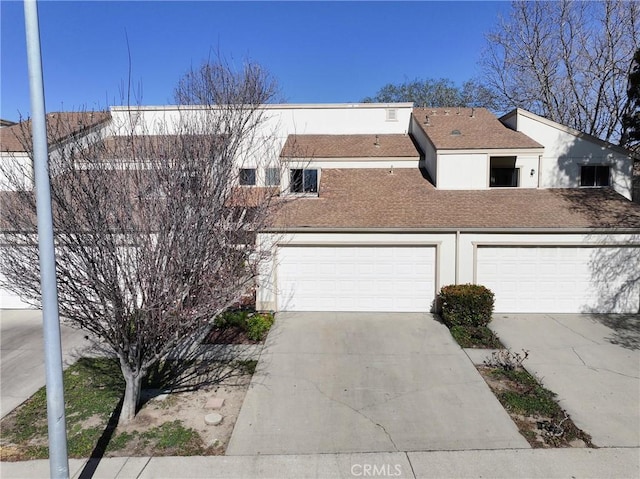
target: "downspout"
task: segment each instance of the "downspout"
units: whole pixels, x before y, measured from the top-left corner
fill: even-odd
[[[460,235],[460,230],[457,230],[456,233],[455,257],[455,285],[459,284],[459,257]]]
[[[536,188],[539,189],[540,187],[541,169],[541,161],[542,155],[538,155],[538,160],[537,179],[537,184]]]

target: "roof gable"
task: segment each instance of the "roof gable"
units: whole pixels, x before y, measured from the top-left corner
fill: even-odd
[[[524,109],[517,108],[502,116],[499,120],[502,122],[507,121],[515,116],[517,126],[517,120],[518,116],[523,116],[571,135],[583,140],[595,143],[599,146],[608,148],[626,156],[634,156],[634,153],[622,147],[606,141],[592,135],[588,134],[536,114]]]
[[[414,108],[413,115],[415,122],[425,133],[436,149],[441,150],[496,149],[541,149],[545,147],[523,133],[510,129],[485,108]]]

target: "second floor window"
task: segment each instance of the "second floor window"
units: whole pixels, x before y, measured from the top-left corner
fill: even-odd
[[[265,186],[280,186],[280,170],[277,168],[266,168],[265,173]]]
[[[580,186],[585,186],[598,187],[609,186],[610,182],[610,167],[606,165],[583,165],[581,167]]]
[[[290,172],[291,193],[318,193],[318,173],[316,169],[292,169]]]
[[[242,168],[240,170],[239,181],[240,185],[245,186],[254,186],[256,183],[256,168]]]
[[[519,181],[519,168],[516,168],[516,157],[490,157],[490,174],[489,187],[518,187]]]

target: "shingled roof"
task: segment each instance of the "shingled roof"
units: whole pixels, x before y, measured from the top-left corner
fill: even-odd
[[[444,150],[473,149],[543,149],[542,145],[520,132],[510,129],[485,108],[414,108],[413,115],[416,123],[426,134],[436,149]]]
[[[419,169],[396,169],[391,173],[385,169],[323,169],[321,178],[319,198],[299,198],[286,204],[280,211],[274,224],[281,228],[460,228],[556,228],[560,229],[581,228],[640,228],[640,206],[629,201],[611,189],[528,189],[522,188],[478,190],[438,190],[424,178]]]
[[[47,114],[47,133],[49,144],[63,140],[67,137],[98,125],[109,120],[111,116],[109,112],[59,112]],[[26,120],[21,123],[0,128],[0,151],[7,152],[25,152],[25,148],[23,142],[25,135],[31,136],[31,120]]]
[[[420,158],[420,153],[409,135],[401,134],[355,134],[353,135],[289,135],[281,153],[282,157],[350,158],[357,157],[411,157]]]

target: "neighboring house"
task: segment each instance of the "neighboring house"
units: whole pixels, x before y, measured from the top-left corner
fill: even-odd
[[[262,134],[274,140],[268,149],[246,157],[238,165],[238,182],[244,187],[278,186],[289,199],[273,218],[272,228],[257,235],[261,246],[273,252],[258,281],[257,308],[281,311],[434,311],[437,293],[444,284],[483,283],[496,294],[496,312],[637,312],[640,308],[640,206],[630,202],[632,157],[625,150],[519,109],[498,119],[485,109],[455,108],[417,108],[403,104],[265,105],[269,119]],[[149,129],[159,122],[170,123],[186,110],[173,107],[141,107],[135,118]],[[110,109],[113,124],[130,114],[124,107]]]

